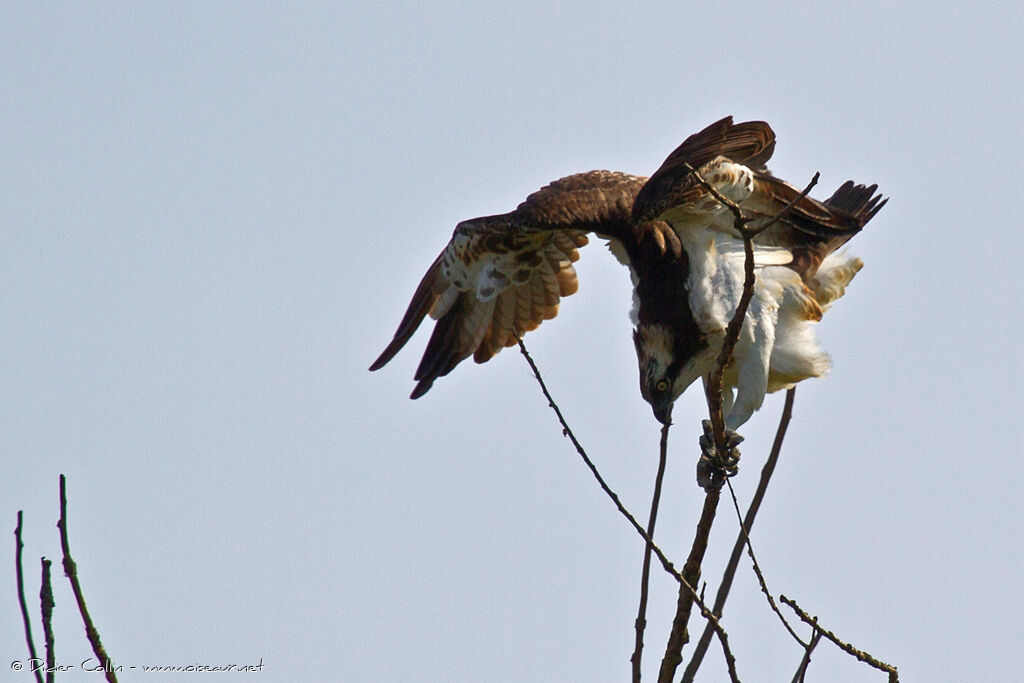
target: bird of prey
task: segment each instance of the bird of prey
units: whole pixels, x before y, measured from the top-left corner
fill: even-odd
[[[860,260],[837,250],[873,217],[886,202],[871,187],[847,182],[824,202],[801,196],[800,190],[770,174],[765,165],[774,150],[775,135],[767,123],[756,121],[735,124],[728,116],[686,139],[649,179],[605,170],[566,176],[533,193],[512,212],[462,221],[420,283],[391,343],[369,369],[381,369],[406,343],[428,314],[437,321],[416,374],[412,399],[425,395],[437,378],[446,375],[470,355],[481,364],[557,313],[561,298],[575,293],[578,283],[573,265],[591,233],[607,241],[614,256],[629,268],[633,284],[633,335],[639,366],[641,393],[660,422],[669,422],[674,400],[699,377],[707,381],[725,338],[725,330],[740,300],[744,277],[744,251],[742,237],[734,230],[733,215],[694,175],[692,169],[721,196],[737,204],[756,230],[794,201],[788,212],[754,239],[755,288],[733,356],[722,380],[726,426],[735,431],[761,406],[766,393],[787,388],[804,379],[825,374],[830,363],[815,337],[813,325],[839,296],[863,264]]]

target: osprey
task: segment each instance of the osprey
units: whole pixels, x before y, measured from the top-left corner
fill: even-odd
[[[641,393],[661,423],[669,422],[674,400],[699,377],[707,381],[725,338],[725,331],[742,294],[745,258],[742,237],[735,231],[732,212],[698,181],[691,169],[722,196],[738,205],[756,230],[794,201],[792,209],[754,239],[755,287],[732,359],[723,376],[724,412],[728,429],[736,430],[761,406],[766,393],[787,388],[804,379],[825,374],[830,359],[821,349],[812,329],[862,266],[861,260],[836,251],[886,204],[875,188],[847,181],[825,202],[803,197],[797,188],[771,175],[765,166],[774,149],[775,136],[766,122],[735,123],[728,116],[685,140],[649,179],[610,171],[592,171],[562,178],[533,193],[511,213],[463,220],[420,283],[391,343],[369,369],[381,369],[405,344],[428,314],[437,321],[414,379],[418,382],[410,397],[417,398],[469,356],[481,364],[557,313],[560,300],[578,290],[573,265],[591,233],[607,241],[614,256],[629,268],[634,288],[632,313]]]

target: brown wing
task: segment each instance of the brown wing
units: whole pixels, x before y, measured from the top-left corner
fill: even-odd
[[[588,243],[586,233],[592,232],[611,239],[630,239],[634,232],[631,214],[633,199],[646,179],[608,171],[593,171],[563,178],[530,195],[514,212],[464,221],[456,227],[451,240],[421,281],[391,343],[369,369],[374,371],[384,366],[404,346],[428,313],[438,320],[414,378],[418,383],[410,397],[417,398],[427,392],[436,378],[447,374],[471,354],[478,363],[485,362],[505,347],[515,345],[518,336],[538,327],[542,321],[556,316],[561,298],[575,293],[578,283],[572,263],[579,258],[578,248]]]
[[[731,117],[726,117],[688,138],[670,154],[637,195],[633,210],[634,219],[640,222],[657,219],[670,207],[691,203],[707,191],[695,180],[687,165],[697,170],[720,156],[754,170],[764,172],[766,163],[774,151],[775,141],[774,133],[766,122],[754,121],[734,124]]]

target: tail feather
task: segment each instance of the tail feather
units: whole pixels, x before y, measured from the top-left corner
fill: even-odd
[[[883,198],[881,194],[875,194],[878,186],[874,184],[867,186],[849,180],[838,188],[829,199],[824,202],[831,210],[855,219],[862,225],[868,222],[887,202],[889,198]]]

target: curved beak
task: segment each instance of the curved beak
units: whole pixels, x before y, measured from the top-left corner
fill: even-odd
[[[655,418],[663,425],[671,424],[671,415],[674,402],[669,402],[665,403],[653,403],[652,408]]]

